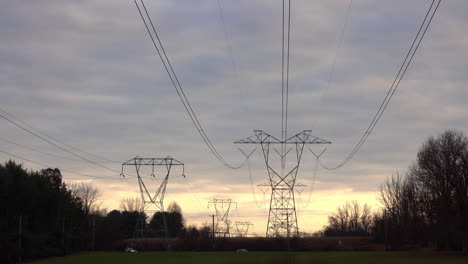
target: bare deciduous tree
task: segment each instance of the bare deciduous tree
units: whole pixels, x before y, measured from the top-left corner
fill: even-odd
[[[182,210],[180,206],[175,202],[174,201],[170,203],[167,210],[170,213],[177,213],[182,214]]]
[[[390,238],[397,244],[434,242],[439,248],[468,251],[468,138],[458,131],[449,130],[436,137],[430,137],[422,146],[418,153],[416,162],[411,166],[405,177],[396,176],[386,180],[381,188],[380,197],[385,213],[379,222],[385,222],[389,229]]]
[[[372,222],[372,218],[371,211],[370,207],[366,204],[362,208],[357,201],[351,201],[353,202],[348,202],[341,206],[337,208],[337,212],[329,216],[329,224],[325,228],[325,235],[365,235],[369,234],[370,230],[370,226]]]
[[[436,138],[432,137],[425,142],[419,152],[416,164],[412,167],[410,172],[412,177],[419,183],[422,188],[425,202],[424,206],[433,219],[431,224],[436,235],[437,242],[442,248],[463,249],[465,252],[468,248],[468,179],[468,139],[461,131],[448,130]]]
[[[123,198],[120,203],[120,208],[122,211],[135,212],[135,211],[138,212],[142,211],[143,207],[141,199],[142,198],[136,197],[132,198]]]
[[[367,233],[369,233],[370,232],[370,228],[372,224],[373,220],[373,216],[371,212],[371,207],[366,204],[364,204],[364,206],[362,210],[360,218],[360,222],[364,232]]]
[[[83,210],[86,216],[99,211],[100,203],[98,203],[98,200],[101,195],[99,189],[91,184],[87,183],[73,183],[69,185],[72,195],[73,196],[79,198],[82,204]]]

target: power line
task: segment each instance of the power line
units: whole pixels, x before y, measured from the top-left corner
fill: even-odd
[[[174,70],[160,39],[156,29],[153,23],[145,5],[143,0],[140,0],[141,3],[146,16],[148,19],[148,23],[146,20],[139,5],[136,0],[133,0],[136,6],[142,20],[145,26],[158,55],[159,56],[168,75],[180,99],[192,122],[205,143],[208,147],[214,156],[225,166],[232,169],[238,169],[242,167],[245,163],[245,162],[238,166],[234,166],[225,161],[223,157],[219,153],[209,138],[204,131],[202,126],[193,110],[187,97]],[[152,27],[153,34],[150,29],[150,25]],[[158,45],[156,42],[157,39]]]
[[[281,87],[282,104],[281,115],[281,119],[282,117],[281,123],[282,121],[281,128],[282,138],[281,138],[284,142],[285,137],[284,132],[284,15],[285,9],[284,11],[285,5],[285,1],[283,0],[282,3],[282,55],[281,53],[282,59],[281,57],[282,63],[282,73],[281,82],[282,80]],[[284,146],[282,146],[282,154],[284,154]]]
[[[70,157],[62,156],[46,152],[33,148],[20,144],[4,138],[0,138],[1,141],[6,142],[13,145],[26,149],[42,154],[53,157],[70,160],[73,161],[79,161],[81,162],[83,160],[71,158]]]
[[[350,161],[361,148],[377,124],[388,105],[406,72],[413,59],[413,58],[419,47],[432,21],[434,16],[437,11],[442,0],[438,0],[437,4],[433,7],[436,0],[433,0],[415,37],[410,48],[407,53],[403,62],[399,69],[399,70],[388,91],[378,110],[374,116],[369,126],[364,133],[354,148],[342,162],[333,167],[329,167],[325,165],[320,161],[322,167],[328,170],[334,170],[339,168],[343,166]]]
[[[2,153],[22,160],[28,162],[47,168],[51,168],[56,166],[52,166],[35,161],[16,155],[2,150],[0,150],[0,153]],[[92,178],[105,179],[120,179],[116,177],[108,177],[91,175],[79,173],[67,170],[61,169],[60,168],[61,171],[80,176]]]
[[[228,25],[226,22],[226,16],[224,10],[223,12],[223,7],[222,0],[217,0],[218,10],[220,20],[223,26],[224,38],[226,45],[227,55],[229,56],[232,68],[234,73],[233,74],[236,83],[238,87],[241,87],[240,91],[240,95],[245,97],[249,90],[244,83],[241,82],[239,76],[240,77],[238,64],[236,62],[233,49],[232,40],[232,34],[230,34]],[[248,116],[249,114],[249,106],[247,103],[244,107],[244,110]]]
[[[177,76],[172,66],[159,37],[150,16],[149,15],[143,0],[140,0],[143,6],[146,14],[160,46],[165,58],[174,78],[170,79],[176,89],[179,88],[178,93],[181,100],[189,114],[197,129],[205,143],[209,147],[211,151],[220,162],[227,167],[234,169],[237,169],[243,166],[235,167],[226,162],[218,152],[206,134],[203,129],[184,92]],[[170,77],[171,77],[166,65],[156,45],[149,29],[146,22],[142,16],[146,27],[155,47],[156,48],[166,70]],[[177,84],[176,86],[174,82],[175,78]],[[138,10],[140,10],[137,4]]]
[[[93,154],[79,149],[56,138],[49,135],[37,129],[25,122],[15,116],[7,111],[1,108],[0,107],[0,111],[12,118],[16,120],[20,123],[32,130],[33,130],[39,134],[43,135],[43,136],[48,138],[63,145],[82,153],[96,158],[101,159],[110,163],[120,163],[119,161],[111,160],[104,157]]]
[[[198,196],[197,194],[192,187],[192,186],[187,177],[183,177],[183,178],[186,182],[188,187],[189,187],[189,190],[193,195],[197,201],[199,206],[200,206],[201,209],[205,210],[206,208],[202,205],[201,200]]]
[[[231,43],[231,38],[230,38],[226,23],[224,14],[222,6],[221,0],[217,0],[219,15],[221,23],[222,21],[224,35],[226,46],[232,67],[235,73],[235,76],[237,80],[237,82],[239,82],[238,78],[239,74],[238,72],[238,68],[233,55],[233,51]]]
[[[291,16],[291,2],[292,1],[288,0],[288,17],[287,44],[287,49],[286,76],[286,88],[285,109],[285,139],[287,138],[288,120],[288,108],[289,88],[289,73],[290,69],[289,65],[290,59],[290,36]]]
[[[250,162],[250,158],[248,156],[247,161],[247,166],[249,177],[249,179],[251,187],[251,191],[253,195],[257,208],[262,208],[263,206],[258,201],[257,196],[255,191],[255,187],[252,174]]]
[[[354,1],[350,0],[346,11],[346,15],[339,35],[333,58],[331,67],[328,76],[327,82],[323,92],[322,93],[319,99],[318,105],[317,109],[320,109],[323,101],[323,98],[327,95],[331,85],[334,76],[336,65],[338,54],[341,49],[341,48],[344,38],[345,33],[349,19],[352,7],[353,2]],[[315,125],[313,123],[311,129],[313,129]]]
[[[5,115],[0,114],[0,117],[11,123],[21,129],[42,140],[57,148],[70,154],[83,160],[87,162],[111,171],[115,172],[120,173],[119,171],[113,169],[93,161],[89,159],[79,155],[69,150],[68,150],[61,146],[49,140],[35,132],[29,129],[22,125],[21,125],[5,116]]]
[[[282,86],[281,84],[282,92],[282,123],[281,127],[282,133],[282,141],[285,141],[287,137],[288,117],[288,107],[289,85],[289,77],[290,45],[290,37],[291,15],[291,2],[292,1],[288,0],[287,7],[287,18],[285,18],[286,13],[285,8],[285,0],[283,0],[282,3],[282,78]],[[282,154],[285,155],[286,148],[283,143],[282,150]],[[284,31],[287,27],[287,32]]]
[[[314,166],[313,175],[310,189],[306,203],[303,207],[303,208],[307,208],[310,203],[311,199],[312,193],[314,190],[315,184],[317,177],[317,175],[319,167],[319,156],[316,156],[316,158]],[[312,151],[308,146],[308,148],[312,153]],[[315,156],[315,153],[314,154]]]

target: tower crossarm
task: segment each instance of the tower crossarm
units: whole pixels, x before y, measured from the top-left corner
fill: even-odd
[[[218,236],[224,237],[229,236],[230,230],[230,223],[228,219],[229,218],[229,214],[231,207],[231,205],[235,205],[237,209],[237,202],[236,202],[231,199],[214,199],[208,202],[208,207],[209,209],[211,205],[214,209],[216,214],[216,224],[214,230],[215,234]]]
[[[260,144],[267,171],[268,179],[268,184],[259,185],[262,187],[269,187],[271,194],[266,236],[283,236],[298,235],[298,229],[295,201],[295,193],[296,189],[303,189],[304,185],[296,184],[296,181],[305,145],[314,144],[331,144],[331,142],[311,135],[312,130],[304,130],[288,138],[282,137],[281,140],[261,130],[254,130],[254,135],[234,142],[236,144]],[[279,162],[281,166],[274,166],[275,162]],[[272,157],[271,153],[277,154],[279,158],[276,155]],[[288,154],[290,158],[287,158]]]
[[[146,158],[136,157],[127,161],[122,164],[123,166],[130,165],[137,166],[135,165],[142,166],[165,166],[169,164],[173,166],[183,166],[185,165],[181,162],[171,157],[161,158]]]
[[[284,141],[281,140],[261,130],[254,130],[255,135],[233,142],[236,144],[331,144],[331,142],[311,135],[311,130],[304,130],[301,132],[290,137]]]
[[[164,212],[164,198],[166,193],[167,185],[173,166],[182,166],[182,176],[184,176],[185,167],[183,163],[169,156],[162,158],[142,158],[137,156],[123,163],[122,164],[122,169],[121,176],[125,178],[124,167],[134,167],[136,172],[141,198],[141,210],[135,228],[134,237],[138,236],[143,237],[147,226],[146,221],[147,221],[146,216],[150,216],[159,211]],[[144,168],[148,168],[151,169],[151,176],[155,178],[155,167],[163,167],[164,175],[157,189],[153,195],[149,189],[148,189],[142,176],[145,172]],[[163,216],[164,228],[167,236],[168,231],[165,216]]]
[[[303,130],[303,131],[297,134],[292,136],[283,143],[288,144],[331,144],[331,142],[311,135],[312,130]]]

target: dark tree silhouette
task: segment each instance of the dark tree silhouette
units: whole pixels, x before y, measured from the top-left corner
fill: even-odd
[[[370,234],[370,229],[372,222],[372,217],[371,213],[370,208],[366,203],[361,207],[357,201],[351,201],[353,202],[348,202],[342,206],[337,208],[337,212],[329,216],[329,221],[328,225],[324,229],[324,236],[363,236]]]
[[[167,232],[169,237],[175,237],[183,230],[184,226],[184,220],[180,206],[176,202],[172,202],[169,206],[167,212],[156,212],[152,217],[150,221],[149,226],[153,233],[157,236],[165,236],[165,227],[166,229],[165,222],[167,226]]]
[[[416,181],[420,188],[420,198],[422,210],[432,228],[433,234],[439,247],[443,248],[460,249],[467,250],[468,225],[468,139],[462,132],[450,130],[445,132],[436,138],[431,137],[424,143],[418,154],[417,162],[412,167],[410,171],[410,177]]]
[[[62,177],[59,169],[47,169],[39,172],[29,171],[13,161],[0,165],[0,199],[2,203],[0,211],[0,251],[5,253],[0,255],[0,263],[15,263],[19,254],[24,260],[63,254],[71,250],[78,250],[83,249],[85,229],[82,228],[86,218],[81,208],[81,201],[72,196],[66,185],[62,183]],[[17,234],[21,223],[22,235]],[[21,238],[21,249],[18,243]]]
[[[121,200],[120,205],[120,209],[123,211],[132,212],[136,211],[138,212],[142,211],[143,207],[142,201],[141,198],[137,197],[133,197],[135,198],[125,198]]]
[[[87,216],[93,214],[98,213],[100,204],[99,206],[98,200],[101,195],[99,189],[91,184],[87,183],[72,183],[68,188],[71,189],[72,195],[80,199],[82,203],[83,210]]]
[[[376,221],[375,229],[379,238],[386,237],[392,245],[396,247],[402,244],[413,243],[421,243],[426,244],[431,242],[441,249],[450,249],[467,251],[468,242],[468,139],[461,131],[448,130],[435,138],[431,137],[425,141],[418,153],[416,162],[411,166],[405,177],[396,176],[389,179],[382,185],[380,197],[385,210]],[[386,230],[384,235],[382,230]]]

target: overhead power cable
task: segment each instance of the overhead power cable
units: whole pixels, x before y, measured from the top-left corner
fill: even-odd
[[[0,150],[0,153],[2,153],[16,158],[27,162],[35,164],[41,166],[45,168],[52,168],[56,166],[52,166],[35,161],[16,155],[6,151]],[[76,175],[90,178],[105,179],[120,179],[120,177],[112,177],[98,176],[86,174],[79,173],[67,170],[61,169],[59,170],[61,171]]]
[[[6,115],[32,130],[39,134],[67,147],[74,150],[79,152],[93,157],[99,159],[103,160],[110,163],[121,163],[121,162],[113,160],[108,159],[104,157],[93,154],[79,149],[75,147],[45,133],[37,129],[25,122],[15,116],[7,111],[1,108],[0,107],[0,112],[2,112]]]
[[[206,210],[206,208],[202,205],[201,200],[198,196],[197,194],[192,187],[192,186],[187,177],[183,177],[183,178],[186,182],[188,187],[189,187],[189,190],[192,194],[195,199],[196,199],[199,206],[202,210]]]
[[[436,0],[433,0],[426,14],[412,43],[410,48],[407,53],[403,62],[400,67],[398,72],[391,85],[385,97],[376,113],[368,127],[358,142],[353,149],[344,160],[333,167],[326,166],[320,161],[322,167],[328,170],[334,170],[339,168],[343,166],[349,162],[356,154],[361,148],[377,124],[387,107],[395,92],[398,88],[400,83],[412,61],[432,21],[434,16],[437,11],[442,0],[437,0],[437,4],[435,4]]]
[[[247,161],[247,166],[249,177],[249,179],[251,187],[251,191],[253,195],[257,208],[261,208],[263,207],[261,203],[258,201],[257,196],[255,191],[255,187],[253,179],[251,167],[250,163],[250,159],[248,156]]]
[[[289,84],[289,75],[290,67],[289,69],[290,53],[290,39],[291,17],[291,0],[286,0],[287,2],[286,4],[284,0],[282,2],[282,67],[282,76],[281,78],[282,82],[281,86],[282,92],[282,112],[281,116],[282,122],[281,128],[282,136],[282,141],[285,141],[287,137],[288,121],[288,106]],[[286,145],[282,143],[282,155],[285,155],[286,151]],[[285,159],[282,159],[282,169],[284,169],[285,163]],[[287,11],[284,9],[287,8]]]
[[[282,121],[282,140],[284,141],[287,136],[287,109],[288,101],[289,67],[289,60],[290,26],[290,0],[287,0],[288,4],[287,8],[288,10],[287,14],[288,18],[285,18],[286,13],[285,6],[285,0],[283,0],[282,3],[282,50],[281,57],[282,76],[281,78],[282,82],[281,86],[282,92],[282,113],[281,117]]]
[[[287,42],[286,63],[286,88],[285,109],[285,132],[284,139],[285,141],[287,137],[288,123],[288,109],[289,89],[289,78],[290,66],[289,68],[290,62],[290,38],[291,18],[291,0],[288,0],[288,14],[287,35]]]
[[[210,150],[215,157],[225,166],[232,169],[237,169],[242,168],[246,161],[244,161],[241,165],[237,166],[232,165],[224,160],[205,132],[194,111],[185,93],[163,46],[161,40],[153,23],[146,7],[143,0],[140,0],[142,7],[142,9],[136,0],[134,0],[136,7],[145,26],[158,55],[161,60],[164,67],[184,107],[196,129],[202,138],[204,142]],[[145,15],[142,15],[144,11]]]
[[[238,72],[238,68],[233,55],[233,51],[231,43],[231,39],[228,31],[222,5],[221,0],[217,0],[219,14],[220,20],[223,26],[224,38],[225,38],[226,46],[227,51],[230,58],[230,61],[233,69],[235,73],[235,75],[237,82],[239,82],[238,78],[239,74]]]
[[[20,147],[26,149],[42,154],[53,157],[57,158],[70,160],[73,161],[79,161],[81,162],[83,160],[71,158],[70,157],[62,156],[51,153],[46,152],[30,147],[17,143],[7,139],[1,138],[0,137],[0,141],[1,141]]]
[[[316,158],[314,166],[313,175],[310,189],[306,203],[303,207],[306,208],[309,206],[311,200],[312,194],[314,190],[315,184],[317,177],[317,175],[319,167],[319,157],[316,157]],[[309,149],[310,151],[310,148]]]
[[[285,114],[284,107],[284,79],[284,34],[285,36],[284,29],[284,25],[285,1],[283,0],[282,3],[282,42],[281,65],[282,69],[281,84],[281,132],[282,134],[281,139],[283,142],[285,138],[284,117],[284,112]],[[282,155],[284,155],[284,144],[282,147]]]
[[[42,136],[38,133],[31,130],[22,125],[17,122],[16,122],[2,114],[0,114],[0,117],[11,123],[21,129],[40,139],[57,148],[63,151],[83,160],[87,162],[103,168],[114,172],[120,173],[120,171],[115,170],[104,165],[98,163],[87,158],[77,154],[67,149],[48,139],[44,136]]]
[[[281,123],[281,139],[284,143],[287,138],[288,116],[288,103],[289,81],[289,72],[290,50],[290,36],[291,14],[291,1],[287,0],[287,7],[285,1],[286,0],[282,0],[282,37],[281,65],[282,70],[281,83]],[[286,144],[282,144],[281,149],[281,153],[282,157],[281,162],[281,168],[283,172],[285,166]],[[287,14],[287,18],[285,17]],[[286,7],[287,11],[285,9]]]
[[[320,109],[324,99],[327,95],[334,77],[335,70],[338,56],[341,49],[341,47],[343,43],[344,37],[348,23],[352,7],[353,1],[354,0],[350,0],[346,11],[346,15],[342,26],[339,34],[336,47],[334,53],[330,70],[328,76],[327,82],[323,91],[320,96],[318,103],[317,109]],[[312,124],[311,128],[312,130],[315,126],[316,121],[315,120],[313,124]]]

